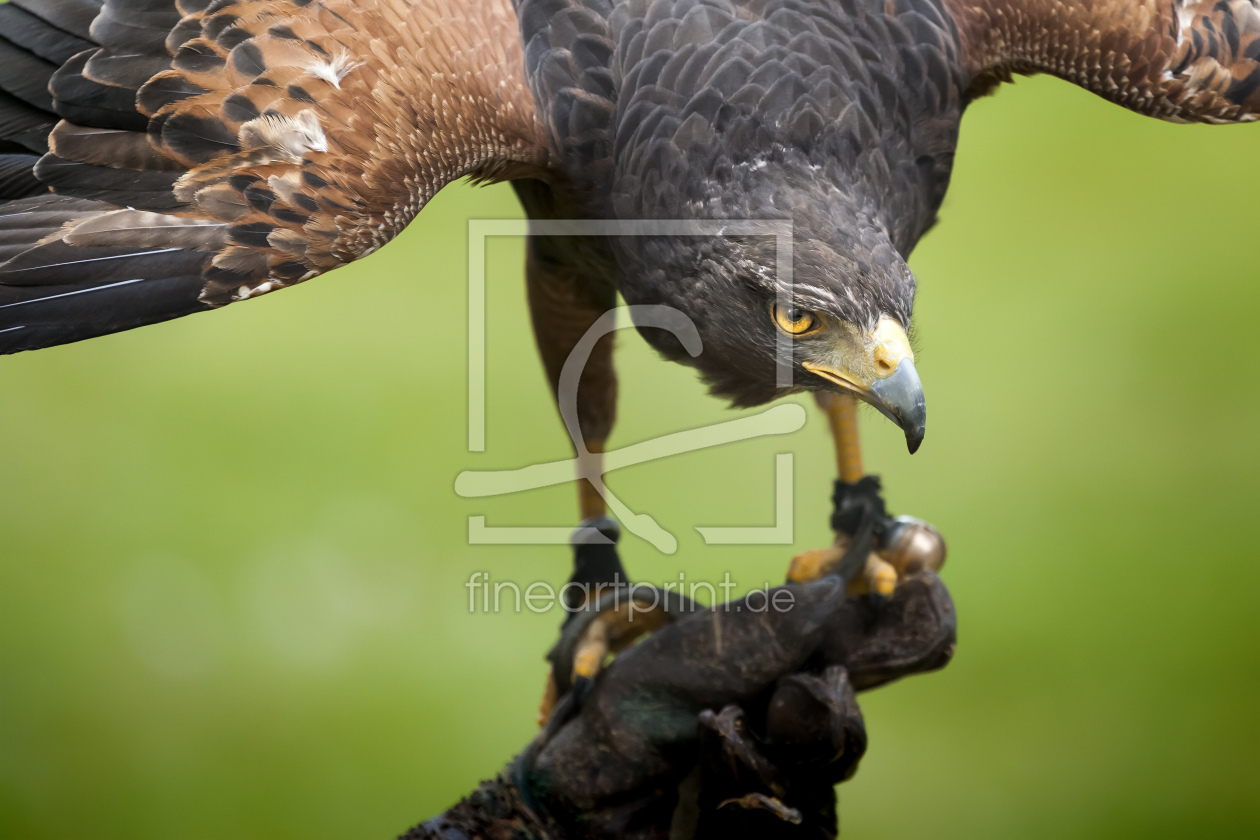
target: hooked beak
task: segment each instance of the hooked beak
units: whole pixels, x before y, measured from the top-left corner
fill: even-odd
[[[895,322],[886,317],[880,320],[874,332],[869,335],[869,365],[867,374],[838,370],[834,363],[801,362],[805,369],[854,393],[895,423],[904,432],[909,452],[913,454],[918,450],[925,436],[926,408],[922,385],[913,360],[913,354],[904,330]]]
[[[912,455],[918,450],[925,436],[926,416],[926,406],[920,379],[912,358],[903,358],[892,375],[875,381],[866,393],[859,392],[859,396],[872,405],[901,428],[905,434],[908,450]]]

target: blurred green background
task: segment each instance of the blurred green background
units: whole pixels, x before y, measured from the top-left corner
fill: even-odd
[[[0,361],[0,838],[386,838],[443,809],[501,767],[530,737],[557,615],[469,613],[464,583],[475,570],[500,580],[564,582],[570,560],[564,547],[468,547],[466,516],[484,513],[490,525],[572,523],[572,486],[486,500],[461,500],[451,488],[457,473],[568,455],[532,345],[524,302],[520,240],[496,240],[489,249],[489,433],[484,455],[465,452],[466,220],[520,217],[509,187],[445,190],[395,245],[337,275],[219,313]],[[895,428],[865,415],[867,465],[884,476],[892,509],[931,519],[951,541],[946,577],[960,612],[958,656],[947,669],[863,696],[872,747],[855,780],[841,788],[842,829],[846,838],[1260,837],[1260,627],[1257,519],[1260,269],[1257,264],[1260,128],[1177,127],[1138,117],[1051,79],[1009,85],[969,112],[943,220],[916,251],[918,354],[932,415],[926,446],[910,459]],[[643,580],[731,576],[747,588],[779,580],[792,553],[825,543],[832,460],[824,426],[813,409],[802,432],[698,452],[613,473],[609,483],[633,509],[652,513],[681,540],[671,557],[632,537],[622,544],[628,568]],[[657,361],[635,334],[622,334],[622,404],[614,446],[733,417],[682,368]],[[772,524],[774,452],[795,452],[795,546],[705,547],[695,525]]]

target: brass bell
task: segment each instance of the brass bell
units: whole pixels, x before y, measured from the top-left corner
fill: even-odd
[[[894,518],[891,525],[882,538],[878,553],[897,570],[899,578],[926,569],[939,572],[945,561],[947,550],[943,537],[930,523],[912,516],[902,515]]]

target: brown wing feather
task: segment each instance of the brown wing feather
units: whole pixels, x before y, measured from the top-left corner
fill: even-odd
[[[1260,112],[1260,10],[1253,0],[944,0],[957,24],[976,92],[1013,73],[1044,72],[1055,74],[1134,111],[1172,121],[1217,123],[1255,120]]]
[[[251,2],[219,7],[201,15],[199,31],[186,19],[179,29],[190,38],[177,46],[177,56],[193,51],[199,60],[151,82],[153,88],[207,91],[167,102],[151,114],[160,132],[149,132],[160,152],[193,167],[176,187],[176,195],[195,213],[230,223],[230,245],[213,259],[203,300],[217,305],[286,286],[375,251],[398,233],[442,186],[467,174],[490,179],[507,176],[514,165],[541,168],[547,160],[523,74],[516,19],[506,2],[462,4],[440,0],[382,0],[369,4],[333,0],[303,8],[289,2]]]
[[[45,238],[25,251],[7,245],[12,261],[0,264],[0,351],[26,349],[138,325],[145,318],[121,317],[80,329],[57,321],[38,336],[29,323],[40,301],[17,291],[16,267],[48,284],[79,282],[91,259],[146,260],[158,273],[167,262],[185,276],[190,265],[201,264],[202,285],[195,305],[214,307],[292,285],[373,252],[402,230],[440,188],[466,175],[483,180],[544,175],[549,154],[525,78],[516,17],[508,0],[467,3],[451,0],[261,0],[233,3],[180,0],[168,7],[154,0],[108,0],[91,29],[102,49],[78,55],[60,90],[83,104],[80,114],[130,101],[136,110],[84,126],[63,121],[51,134],[51,152],[35,171],[59,192],[96,201],[74,204],[74,214],[50,240],[45,227],[28,228]],[[144,57],[138,64],[114,60],[126,48]],[[26,263],[43,259],[52,272],[31,273]],[[1,203],[0,220],[9,208],[29,214],[31,209]],[[60,278],[56,271],[78,271],[76,278]],[[127,129],[137,121],[148,133]]]

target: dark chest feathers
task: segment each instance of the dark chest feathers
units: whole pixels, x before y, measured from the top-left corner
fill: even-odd
[[[947,187],[966,85],[952,22],[937,5],[926,0],[760,0],[738,3],[715,0],[629,0],[613,3],[589,0],[519,0],[527,73],[562,167],[591,215],[626,218],[752,217],[781,216],[785,208],[766,172],[779,167],[833,186],[859,202],[887,231],[899,250],[907,252],[931,223]]]

